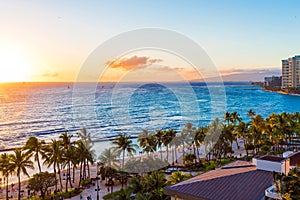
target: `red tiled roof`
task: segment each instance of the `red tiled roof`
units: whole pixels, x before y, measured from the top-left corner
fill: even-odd
[[[234,162],[230,164],[231,168],[221,168],[207,172],[183,182],[174,185],[169,187],[165,188],[165,192],[167,195],[176,196],[180,198],[191,200],[201,200],[205,199],[216,200],[248,200],[261,199],[264,195],[264,190],[270,186],[271,186],[273,181],[272,172],[265,171],[261,170],[256,170],[256,166],[249,166],[250,162],[237,161],[241,163]]]

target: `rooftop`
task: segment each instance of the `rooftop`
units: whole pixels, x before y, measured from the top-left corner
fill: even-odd
[[[295,156],[299,154],[300,152],[300,151],[298,152],[294,152],[288,155],[287,157],[290,158]]]
[[[261,160],[263,160],[275,162],[280,162],[285,160],[287,159],[283,157],[279,157],[270,155],[265,155],[267,156],[262,156],[258,158]]]
[[[212,170],[190,179],[166,188],[165,191],[166,195],[176,196],[183,199],[196,200],[204,199],[223,200],[241,199],[246,200],[261,199],[264,195],[265,189],[272,185],[273,180],[272,176],[272,172],[265,171],[261,170],[257,170],[255,166],[253,166],[251,162],[240,161],[236,161],[220,168]]]

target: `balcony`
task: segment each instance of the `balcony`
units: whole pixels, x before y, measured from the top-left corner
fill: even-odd
[[[274,190],[274,186],[272,186],[268,188],[265,190],[265,197],[272,198],[270,199],[282,200],[282,195],[278,193],[277,194]]]

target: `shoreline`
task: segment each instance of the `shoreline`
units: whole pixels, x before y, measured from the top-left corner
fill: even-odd
[[[104,138],[96,139],[91,141],[92,143],[96,143],[107,142],[115,140],[117,138],[117,134],[116,136],[109,136]],[[0,153],[3,153],[16,150],[17,149],[22,149],[22,147],[12,147],[10,148],[4,148],[0,149]],[[132,135],[134,136],[130,136],[130,139],[136,139],[139,137],[136,135]]]
[[[278,90],[271,90],[262,88],[263,91],[270,92],[274,92],[280,94],[294,96],[300,96],[300,94],[287,92],[286,91]]]

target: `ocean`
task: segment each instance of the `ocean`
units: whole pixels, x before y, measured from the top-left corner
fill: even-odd
[[[272,113],[291,112],[300,111],[300,97],[263,91],[259,86],[254,86],[249,83],[235,82],[221,84],[217,83],[213,84],[197,83],[82,83],[0,83],[0,148],[13,148],[24,144],[27,138],[34,136],[48,141],[59,136],[65,130],[74,135],[84,126],[95,140],[117,136],[118,132],[137,136],[144,128],[152,131],[171,128],[179,131],[189,121],[197,127],[208,124],[217,117],[222,117],[226,111],[237,111],[243,120],[249,120],[247,113],[249,108],[265,117]]]

